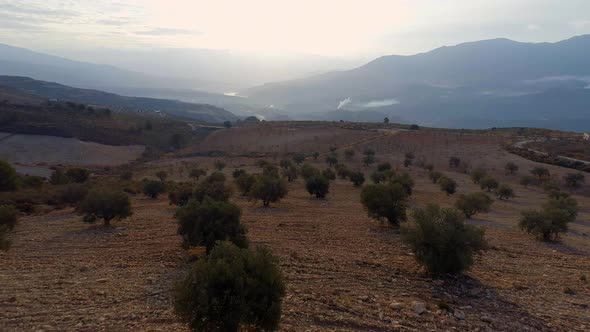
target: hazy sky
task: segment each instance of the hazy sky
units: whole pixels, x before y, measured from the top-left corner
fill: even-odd
[[[502,37],[523,41],[555,41],[590,32],[590,0],[348,0],[207,0],[122,0],[116,1],[94,0],[36,0],[30,1],[0,0],[0,42],[39,50],[105,47],[116,48],[163,47],[225,49],[270,54],[296,53],[354,57],[363,57],[387,54],[409,54],[428,50],[440,46],[475,40]]]

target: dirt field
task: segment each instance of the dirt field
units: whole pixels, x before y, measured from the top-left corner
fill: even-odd
[[[525,174],[537,164],[500,150],[498,138],[426,132],[399,132],[385,136],[374,132],[354,132],[354,137],[337,146],[351,146],[359,151],[366,147],[376,148],[378,161],[392,161],[399,169],[404,152],[411,151],[459,181],[458,194],[478,190],[467,175],[447,169],[448,156],[455,155],[475,166],[484,166],[502,181],[512,183],[518,197],[509,201],[496,201],[489,213],[479,214],[467,222],[485,227],[490,248],[480,256],[472,269],[464,275],[433,280],[419,266],[394,230],[368,218],[359,201],[359,189],[342,180],[333,181],[327,200],[310,199],[300,179],[290,185],[288,198],[268,209],[237,195],[231,199],[243,208],[243,219],[252,245],[267,244],[278,257],[289,287],[283,304],[281,331],[587,331],[590,327],[590,285],[580,279],[581,274],[590,277],[590,197],[575,194],[580,206],[579,217],[559,243],[549,244],[539,242],[516,227],[521,210],[539,207],[547,195],[536,187],[525,189],[517,184],[519,176],[505,176],[503,166],[510,159],[520,166],[519,174]],[[168,289],[187,264],[172,216],[174,211],[164,198],[154,201],[136,195],[133,200],[135,213],[129,220],[114,223],[117,228],[107,231],[85,224],[70,210],[23,218],[12,237],[15,244],[7,254],[0,253],[0,304],[0,330],[112,331],[131,330],[165,331],[186,330],[173,314]],[[180,160],[172,158],[145,164],[136,177],[150,177],[159,169],[167,170],[174,179],[187,179],[187,169],[196,164],[210,168],[216,158],[197,157]],[[409,171],[416,183],[411,206],[423,206],[431,201],[451,207],[457,196],[446,196],[428,180],[425,170],[412,167]],[[255,171],[254,158],[225,157],[228,166],[225,171],[229,177],[233,166],[243,166],[249,171]],[[415,301],[425,304],[427,311],[417,316],[412,310]],[[558,167],[547,166],[557,178],[569,171]],[[361,167],[358,153],[351,166],[369,172],[368,168]],[[270,139],[276,147],[285,138]],[[312,164],[325,168],[323,159]],[[221,144],[230,151],[235,144]],[[451,307],[451,313],[438,307]]]
[[[5,133],[0,133],[0,159],[24,165],[35,165],[41,163],[48,165],[54,165],[58,164],[71,165],[114,166],[128,163],[140,157],[145,149],[143,146],[134,145],[128,146],[113,146],[90,142],[85,142],[72,138],[65,138],[49,136],[33,135],[9,135]]]

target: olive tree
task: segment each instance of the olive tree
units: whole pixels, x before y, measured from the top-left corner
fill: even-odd
[[[369,216],[380,221],[386,220],[392,225],[398,226],[400,222],[406,220],[406,210],[408,206],[408,195],[403,186],[397,183],[391,183],[387,184],[372,184],[364,187],[361,193],[361,203],[367,211]]]
[[[103,219],[105,228],[106,227],[110,226],[110,222],[114,219],[123,219],[130,216],[132,213],[131,204],[128,196],[123,192],[112,190],[92,190],[78,206],[78,211],[84,214],[84,221],[93,222],[96,218]]]

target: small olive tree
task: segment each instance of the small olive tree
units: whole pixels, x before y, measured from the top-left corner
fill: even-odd
[[[514,191],[510,185],[506,184],[501,184],[496,191],[496,195],[500,200],[509,199],[515,197],[515,195]]]
[[[406,210],[408,206],[408,195],[403,186],[397,183],[391,183],[387,184],[372,184],[364,187],[361,193],[361,202],[367,211],[369,216],[380,221],[387,220],[391,225],[398,226],[400,222],[406,220]]]
[[[444,176],[439,179],[439,185],[442,191],[446,193],[447,195],[451,195],[455,193],[457,188],[457,183],[452,179]]]
[[[143,188],[143,193],[147,196],[153,199],[157,198],[160,194],[165,192],[166,188],[166,186],[164,182],[160,181],[155,181],[149,180],[144,183]]]
[[[564,181],[565,179],[566,186],[572,189],[579,189],[585,182],[585,175],[581,173],[577,172],[579,173],[570,173],[564,176]]]
[[[110,222],[114,219],[123,219],[130,216],[132,213],[131,204],[128,196],[123,192],[111,190],[92,190],[78,206],[78,211],[84,214],[84,220],[88,222],[93,222],[96,218],[103,219],[105,228],[106,227],[110,226]]]
[[[522,212],[522,216],[518,226],[528,233],[535,235],[536,237],[545,241],[549,241],[557,239],[560,233],[566,232],[568,228],[568,223],[575,221],[578,211],[577,201],[573,198],[566,194],[559,195],[561,196],[551,198],[542,205],[542,209],[538,211],[531,210]]]
[[[319,199],[323,199],[329,192],[329,188],[330,184],[328,179],[323,176],[312,176],[306,180],[306,190],[312,195]]]
[[[495,179],[489,176],[485,176],[485,177],[481,179],[479,184],[480,184],[481,189],[490,192],[498,188],[499,184],[499,182]]]
[[[470,218],[474,215],[481,212],[488,212],[493,201],[488,195],[482,192],[477,192],[475,193],[465,194],[461,194],[455,204],[455,206],[458,210],[462,211],[466,218]]]
[[[365,181],[365,177],[363,173],[359,171],[355,171],[357,172],[351,172],[348,177],[355,187],[359,187],[362,186]]]
[[[14,191],[18,189],[18,177],[15,169],[6,161],[0,160],[0,191]]]
[[[513,162],[507,162],[505,166],[505,171],[506,169],[507,173],[512,175],[519,171],[519,166]]]
[[[288,191],[286,181],[285,181],[279,177],[267,175],[264,175],[259,177],[252,187],[250,195],[254,198],[259,199],[263,202],[263,207],[268,207],[272,203],[277,202],[281,199],[287,195]]]

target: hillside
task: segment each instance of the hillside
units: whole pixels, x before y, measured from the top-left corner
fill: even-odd
[[[51,82],[41,81],[25,77],[5,76],[0,76],[0,85],[21,91],[26,93],[43,97],[43,98],[73,101],[104,106],[115,109],[141,111],[160,111],[193,120],[216,123],[222,122],[227,120],[234,121],[238,118],[231,113],[221,108],[205,104],[194,104],[172,100],[138,97],[129,97],[101,91],[97,90],[76,88]]]
[[[369,109],[366,105],[385,100],[396,100],[395,104],[374,108],[386,113],[390,112],[410,122],[429,120],[429,125],[437,125],[459,127],[493,127],[496,111],[504,112],[503,125],[533,126],[545,121],[550,128],[582,130],[575,125],[581,121],[590,121],[587,111],[590,100],[589,90],[590,60],[586,55],[590,52],[590,34],[554,43],[522,43],[504,39],[498,39],[460,44],[452,47],[442,47],[426,53],[409,56],[384,56],[353,70],[329,73],[306,79],[268,84],[241,92],[254,100],[275,105],[295,114],[305,111],[325,112],[336,109],[342,101],[350,98],[356,105],[346,105],[344,109],[355,110]],[[450,115],[464,119],[460,124],[447,121]],[[547,107],[547,101],[551,102],[551,107]]]

